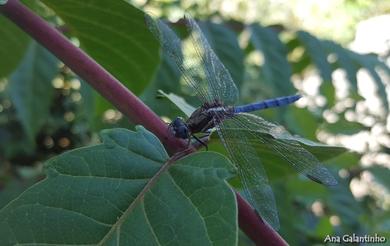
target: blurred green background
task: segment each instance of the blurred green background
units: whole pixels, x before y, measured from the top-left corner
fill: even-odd
[[[262,111],[258,115],[284,126],[292,133],[314,141],[345,147],[352,150],[325,162],[339,180],[341,185],[329,189],[293,174],[286,177],[276,173],[270,173],[281,221],[281,234],[291,245],[306,245],[321,244],[326,235],[361,234],[378,234],[389,238],[390,232],[389,194],[390,140],[389,92],[390,72],[388,65],[390,61],[390,2],[380,0],[276,1],[226,1],[218,0],[156,1],[127,1],[141,10],[167,20],[180,35],[184,32],[180,20],[186,12],[201,21],[200,26],[219,57],[231,73],[241,92],[241,102],[245,103],[300,92],[304,97],[296,105],[281,109]],[[58,60],[0,15],[0,208],[32,184],[43,178],[42,167],[44,161],[66,150],[96,143],[98,130],[106,128],[133,127],[124,117]],[[100,12],[84,3],[49,0],[40,1],[26,0],[25,4],[48,21],[62,30],[74,43],[82,48],[130,89],[167,122],[177,115],[184,115],[174,104],[159,96],[158,90],[176,94],[195,106],[199,104],[180,78],[180,73],[171,61],[165,57],[158,59],[159,47],[144,25],[142,12],[120,1],[91,1],[110,11]],[[249,240],[242,236],[239,244],[250,244]]]

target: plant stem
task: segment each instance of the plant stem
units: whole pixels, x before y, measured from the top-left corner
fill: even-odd
[[[175,153],[182,150],[186,147],[186,143],[174,137],[169,131],[166,124],[139,99],[101,66],[80,49],[75,46],[65,37],[58,31],[23,5],[17,0],[10,0],[4,5],[0,5],[0,12],[12,21],[56,56],[75,73],[87,82],[135,124],[140,124],[155,134],[161,141],[170,153]],[[242,230],[258,245],[286,245],[286,243],[274,230],[263,221],[243,198],[236,192],[237,201],[239,212],[239,223]]]

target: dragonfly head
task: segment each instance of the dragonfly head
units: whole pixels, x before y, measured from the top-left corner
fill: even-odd
[[[176,137],[184,139],[188,139],[190,136],[189,130],[187,125],[184,120],[180,117],[177,117],[176,119],[169,124],[169,128],[170,128],[172,132],[175,136]]]

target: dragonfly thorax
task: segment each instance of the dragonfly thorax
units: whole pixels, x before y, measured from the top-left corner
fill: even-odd
[[[191,133],[192,134],[201,132],[206,133],[210,129],[215,127],[215,123],[220,121],[232,114],[232,107],[224,107],[222,103],[216,101],[212,103],[206,103],[192,113],[192,114],[186,122]]]

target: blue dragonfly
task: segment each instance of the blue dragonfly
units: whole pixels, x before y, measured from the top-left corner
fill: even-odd
[[[305,149],[282,127],[269,122],[258,116],[248,113],[258,110],[288,105],[298,100],[301,96],[295,95],[281,97],[239,106],[234,106],[238,100],[238,90],[230,74],[216,55],[196,22],[189,16],[185,16],[184,21],[189,33],[190,48],[191,54],[186,56],[182,51],[182,42],[172,30],[161,21],[146,16],[146,22],[149,29],[159,41],[163,51],[173,60],[179,69],[184,80],[193,90],[202,104],[186,121],[179,117],[170,124],[170,128],[175,136],[190,141],[192,137],[199,139],[193,134],[200,133],[209,133],[212,128],[216,130],[231,160],[237,168],[239,177],[242,184],[245,196],[252,205],[269,224],[275,228],[279,228],[279,221],[274,196],[259,154],[256,150],[257,145],[268,148],[289,163],[300,173],[317,182],[329,186],[336,185],[337,181],[327,169],[309,152]]]

